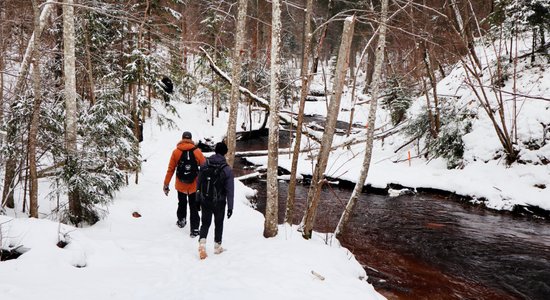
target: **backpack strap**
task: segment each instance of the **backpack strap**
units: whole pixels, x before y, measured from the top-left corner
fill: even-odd
[[[194,150],[195,150],[199,147],[195,146],[193,148],[186,150],[181,150],[181,152],[180,161],[183,157],[184,152],[185,152],[189,151],[193,153],[193,155],[195,158],[196,161],[196,158],[194,154]],[[198,161],[197,162],[198,164]]]
[[[194,152],[194,150],[195,150],[199,147],[195,146],[193,148],[186,150],[181,150],[181,151],[183,155],[183,152],[189,151]]]

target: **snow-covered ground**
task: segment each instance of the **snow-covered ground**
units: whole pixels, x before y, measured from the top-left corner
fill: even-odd
[[[145,123],[145,138],[141,151],[144,161],[138,185],[132,183],[117,194],[106,218],[91,227],[75,228],[50,221],[49,216],[58,203],[47,199],[49,181],[40,181],[40,219],[28,219],[17,210],[8,210],[6,216],[0,216],[2,249],[19,247],[28,251],[17,259],[0,263],[0,294],[3,299],[51,299],[58,298],[101,299],[215,299],[222,297],[229,299],[383,299],[366,280],[365,272],[349,251],[333,242],[330,246],[319,234],[310,241],[303,240],[295,228],[281,226],[277,238],[263,239],[263,216],[250,207],[246,196],[255,193],[237,181],[234,215],[225,222],[224,245],[228,250],[219,256],[212,253],[212,235],[208,241],[209,256],[204,262],[198,259],[197,240],[189,238],[189,227],[182,229],[175,226],[177,200],[174,188],[168,198],[162,192],[162,183],[170,154],[184,130],[192,131],[195,140],[213,137],[216,143],[226,132],[225,114],[212,127],[209,122],[209,111],[201,104],[179,104],[179,130],[160,130],[151,120]],[[534,205],[550,211],[550,165],[544,163],[541,158],[550,159],[550,143],[535,150],[520,145],[520,154],[523,160],[532,163],[507,165],[496,155],[500,147],[487,117],[473,99],[471,91],[464,87],[464,71],[457,67],[437,85],[439,93],[452,96],[478,114],[472,125],[472,131],[463,137],[465,148],[463,169],[448,169],[444,159],[425,159],[418,156],[418,148],[413,145],[395,151],[410,138],[397,134],[375,142],[367,184],[384,189],[391,183],[416,188],[435,188],[483,200],[488,208],[510,210],[516,205]],[[550,100],[519,99],[518,138],[523,142],[544,137],[543,124],[550,125]],[[332,151],[326,174],[331,177],[354,181],[358,178],[365,146],[356,144],[347,149]],[[518,93],[550,99],[550,71],[540,62],[540,67],[526,68],[526,60],[518,63]],[[320,101],[306,103],[306,113],[326,115],[326,102]],[[339,120],[348,121],[351,102],[349,90],[344,93]],[[305,153],[299,160],[299,173],[312,174],[314,162]],[[391,128],[388,112],[378,109],[376,127],[385,130]],[[360,105],[355,114],[354,123],[366,124],[368,105]],[[418,98],[408,113],[413,116],[422,109],[423,98]],[[289,155],[281,155],[278,162],[281,167],[290,168]],[[251,162],[265,166],[268,157],[248,157]],[[338,145],[350,139],[344,136],[336,136],[333,144]],[[22,207],[22,197],[16,192],[16,207]],[[64,249],[56,246],[60,239],[69,243]],[[360,131],[349,138],[361,139],[365,133]],[[519,48],[520,54],[528,50],[526,44]],[[247,120],[243,109],[239,115],[241,120]],[[134,218],[132,212],[138,212],[142,217]],[[508,82],[505,87],[509,92],[512,85]],[[312,273],[323,275],[323,281]]]
[[[0,294],[3,299],[225,299],[383,299],[366,280],[366,273],[348,250],[337,245],[327,245],[319,235],[306,242],[294,228],[280,226],[278,237],[267,239],[263,237],[263,215],[250,207],[246,197],[255,192],[237,181],[234,213],[231,219],[225,221],[223,245],[229,250],[219,255],[213,254],[213,228],[207,242],[208,259],[202,261],[198,259],[198,241],[189,237],[189,225],[182,229],[175,226],[177,201],[174,188],[167,198],[162,191],[162,183],[171,152],[181,136],[182,130],[191,130],[195,139],[212,136],[219,137],[225,132],[224,119],[218,119],[215,127],[210,126],[204,116],[204,106],[182,104],[178,106],[181,117],[178,130],[161,130],[150,122],[145,123],[145,138],[141,151],[144,161],[138,185],[132,183],[117,195],[105,219],[90,227],[76,228],[44,219],[14,218],[15,211],[8,211],[8,216],[0,216],[2,249],[21,247],[29,250],[18,259],[0,262]],[[40,209],[42,218],[49,213],[54,204],[45,199],[46,187],[40,190]],[[69,243],[64,249],[56,246],[60,239]],[[138,212],[142,217],[132,217],[133,212]],[[311,272],[322,275],[323,280]]]
[[[448,169],[445,159],[426,159],[419,155],[417,142],[396,150],[408,142],[411,138],[402,134],[396,134],[381,140],[375,140],[371,163],[366,183],[378,188],[386,188],[392,183],[414,188],[430,188],[443,190],[472,198],[475,203],[481,202],[489,208],[499,210],[512,210],[515,205],[528,206],[536,206],[550,211],[550,164],[543,164],[550,159],[550,142],[537,149],[531,149],[526,145],[531,141],[539,141],[550,134],[549,128],[544,129],[543,124],[550,125],[550,71],[544,58],[538,57],[533,65],[528,56],[518,62],[517,71],[516,93],[545,99],[517,97],[518,116],[517,123],[519,156],[525,163],[517,163],[507,166],[501,154],[502,148],[487,115],[479,105],[472,91],[465,84],[464,70],[458,63],[449,74],[438,83],[438,94],[450,96],[457,105],[465,107],[471,112],[477,113],[477,117],[472,121],[472,130],[463,137],[464,147],[463,169]],[[360,172],[364,154],[365,146],[363,142],[348,149],[339,149],[331,152],[326,174],[331,177],[356,182]],[[485,85],[489,86],[489,68],[494,72],[495,53],[490,46],[476,48],[483,64]],[[503,96],[507,109],[505,117],[509,127],[512,122],[512,103],[513,83],[512,76],[505,83]],[[385,131],[392,128],[389,112],[378,106],[376,128]],[[348,88],[343,95],[339,120],[348,122],[351,106],[351,92]],[[326,115],[326,101],[306,102],[305,114]],[[299,161],[298,173],[312,175],[315,160],[307,159],[305,154]],[[353,123],[367,124],[368,104],[357,106]],[[408,112],[409,117],[419,114],[426,102],[424,95],[415,100]],[[363,140],[364,131],[348,137],[336,135],[332,146],[341,145],[353,138]],[[517,44],[519,56],[530,52],[531,37],[527,36]],[[290,170],[291,163],[289,155],[279,157],[279,166]],[[266,165],[268,157],[247,157],[252,163]],[[322,78],[317,77],[313,84],[317,90],[322,90]],[[362,90],[362,83],[358,83],[358,90]],[[494,102],[494,96],[490,92],[489,96]],[[308,143],[307,138],[303,143],[304,148]],[[508,68],[508,75],[514,71]],[[411,155],[410,164],[407,158]]]

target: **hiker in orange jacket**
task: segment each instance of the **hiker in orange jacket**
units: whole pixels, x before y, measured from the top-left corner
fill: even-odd
[[[190,237],[195,237],[199,235],[200,216],[199,215],[200,205],[196,195],[198,168],[206,163],[206,159],[200,149],[196,147],[192,139],[192,134],[187,131],[182,134],[182,140],[177,144],[177,148],[173,150],[165,177],[164,182],[163,190],[167,197],[170,190],[169,186],[172,176],[176,171],[175,188],[178,193],[177,225],[182,228],[187,224],[187,204],[189,202],[191,227],[190,232]]]

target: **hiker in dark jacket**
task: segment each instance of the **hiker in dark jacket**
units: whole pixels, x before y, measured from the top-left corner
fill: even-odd
[[[176,225],[181,228],[185,227],[187,220],[187,202],[189,205],[191,226],[190,231],[190,236],[195,237],[199,235],[199,226],[200,222],[199,209],[200,209],[198,199],[196,199],[197,179],[195,178],[191,183],[186,183],[179,180],[176,175],[175,184],[175,188],[178,193],[178,198],[177,219]],[[203,165],[206,160],[200,149],[197,148],[192,140],[192,134],[187,131],[182,134],[182,140],[177,144],[177,148],[173,150],[165,177],[164,181],[163,190],[167,197],[170,190],[169,185],[172,177],[176,171],[178,164],[183,153],[187,151],[192,150],[198,166]]]
[[[232,170],[227,164],[224,156],[228,151],[226,144],[221,142],[216,144],[215,149],[215,154],[211,156],[207,159],[206,164],[199,175],[198,184],[198,191],[202,213],[202,222],[200,230],[199,249],[199,255],[202,260],[207,257],[205,248],[206,240],[213,216],[214,218],[214,239],[215,243],[214,248],[214,254],[221,254],[224,250],[221,245],[222,241],[223,226],[226,204],[227,206],[227,216],[228,220],[232,216],[234,201],[234,176]],[[221,174],[218,176],[223,180],[219,187],[223,187],[215,203],[204,199],[206,198],[204,191],[199,190],[206,185],[205,173],[209,166],[221,168]]]

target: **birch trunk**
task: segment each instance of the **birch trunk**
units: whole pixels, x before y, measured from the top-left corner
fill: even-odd
[[[31,218],[38,218],[38,189],[37,166],[36,156],[37,138],[39,124],[40,106],[42,101],[39,59],[39,53],[38,48],[41,34],[39,29],[40,23],[39,16],[40,12],[38,4],[36,0],[33,0],[32,3],[34,15],[34,31],[38,33],[34,35],[34,47],[32,56],[33,58],[32,62],[33,66],[32,78],[33,84],[34,100],[29,131],[28,142],[29,176],[30,174],[29,212]]]
[[[278,227],[278,180],[277,176],[278,164],[279,123],[279,83],[280,71],[279,54],[281,38],[281,5],[280,0],[272,0],[272,19],[271,42],[270,83],[270,99],[269,130],[268,150],[270,154],[268,156],[267,183],[267,199],[265,217],[264,231],[263,235],[267,238],[276,236]]]
[[[228,128],[226,142],[228,147],[227,160],[228,165],[232,167],[234,163],[236,143],[236,131],[237,113],[240,100],[240,94],[239,89],[240,85],[242,68],[241,63],[241,58],[243,51],[245,36],[246,15],[247,11],[248,0],[239,0],[238,5],[237,32],[235,40],[235,46],[233,55],[232,78],[230,105],[229,113]]]
[[[0,4],[0,124],[2,124],[4,119],[4,64],[4,14],[5,16],[4,7],[5,3],[3,0]]]
[[[336,123],[340,108],[340,104],[343,88],[345,76],[347,72],[349,59],[350,48],[353,36],[354,17],[349,17],[345,20],[335,73],[333,93],[327,113],[327,118],[324,132],[310,188],[308,192],[306,213],[302,221],[304,225],[302,234],[305,239],[310,239],[311,237],[317,209],[319,202],[319,198],[322,186],[324,182],[324,173],[326,168],[336,126]]]
[[[66,121],[65,147],[66,146],[68,166],[74,165],[77,160],[77,100],[76,83],[75,52],[75,37],[73,0],[65,0],[63,8],[63,26],[64,60],[64,77],[65,89],[64,93],[65,97]],[[71,220],[75,225],[80,222],[82,213],[81,204],[78,194],[78,187],[69,185],[69,191],[68,195],[69,199],[69,212]]]
[[[28,44],[24,55],[22,61],[19,74],[16,83],[14,92],[16,96],[19,94],[26,80],[31,62],[32,54],[34,50],[35,44],[34,34],[40,35],[45,27],[47,18],[49,18],[50,14],[53,9],[54,0],[48,0],[45,5],[40,15],[40,24],[38,28],[38,32],[34,32],[30,39]]]
[[[37,32],[34,32],[29,41],[22,60],[19,73],[15,84],[14,95],[20,95],[23,85],[26,81],[31,61],[31,53],[33,52],[35,45],[34,35],[42,32],[45,26],[47,18],[48,18],[52,10],[54,0],[48,0],[40,15],[40,24]],[[10,208],[14,208],[13,188],[14,190],[17,163],[16,159],[11,154],[6,157],[3,192],[2,195],[2,207],[6,206]],[[6,144],[14,144],[17,134],[17,127],[11,126],[7,129]]]
[[[309,84],[311,80],[311,76],[308,72],[308,63],[311,50],[311,41],[312,37],[311,32],[311,19],[313,7],[313,0],[307,0],[304,24],[304,48],[302,60],[301,73],[302,82],[300,94],[300,98],[294,146],[292,159],[291,170],[286,207],[285,222],[291,225],[293,219],[296,182],[298,158],[300,153],[303,121],[303,117],[305,106],[305,102],[309,89]]]
[[[359,194],[361,193],[367,177],[372,156],[373,140],[376,117],[377,102],[380,86],[381,76],[385,50],[387,18],[388,0],[383,0],[381,4],[381,15],[379,35],[375,56],[375,63],[373,76],[373,80],[371,86],[371,102],[369,110],[369,114],[367,132],[366,148],[364,158],[360,175],[350,198],[336,228],[335,233],[336,237],[339,238],[344,230],[348,222],[357,201]]]
[[[433,113],[434,117],[435,126],[434,130],[436,133],[435,138],[439,134],[440,128],[440,121],[439,102],[437,92],[437,83],[435,75],[433,71],[432,63],[431,62],[431,58],[427,46],[424,49],[424,62],[430,83],[433,91],[434,109]]]

